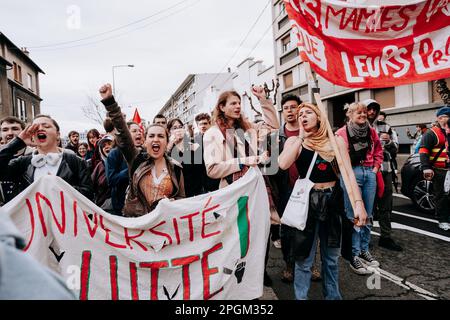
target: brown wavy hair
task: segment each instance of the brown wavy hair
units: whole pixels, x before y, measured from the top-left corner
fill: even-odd
[[[231,90],[227,91],[221,93],[219,97],[213,112],[212,117],[212,124],[215,124],[219,126],[219,128],[225,129],[229,128],[227,119],[224,112],[220,109],[226,105],[228,99],[233,96],[237,97],[241,102],[241,97],[235,90]],[[239,119],[235,120],[234,125],[235,129],[239,128],[245,131],[251,128],[251,124],[241,115]]]

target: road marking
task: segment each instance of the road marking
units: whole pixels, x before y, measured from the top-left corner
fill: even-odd
[[[397,211],[392,211],[392,213],[409,217],[417,219],[434,223],[438,224],[439,223],[438,220],[431,219],[413,215]]]
[[[407,199],[407,200],[411,200],[410,198],[402,194],[394,193],[393,192],[393,196],[400,198]]]
[[[405,225],[398,223],[393,222],[390,226],[394,229],[399,229],[411,231],[417,233],[448,242],[450,242],[450,237],[448,237],[437,234],[423,230]],[[379,225],[378,221],[375,221],[373,225],[375,227],[379,227]],[[374,232],[370,232],[376,235],[380,235]]]
[[[408,290],[412,290],[413,291],[420,296],[426,299],[427,300],[435,300],[439,299],[439,296],[430,292],[403,279],[380,268],[375,268],[375,270],[379,272],[380,276]]]
[[[438,239],[443,240],[447,242],[450,242],[450,237],[443,236],[435,233],[426,231],[416,228],[401,224],[397,223],[392,223],[392,228],[402,229],[407,230],[421,234]]]
[[[363,260],[362,262],[366,268],[374,273],[379,275],[384,278],[405,289],[413,291],[420,296],[428,300],[435,300],[439,299],[439,296],[428,291],[418,286],[387,271],[379,267],[372,267],[367,265]]]

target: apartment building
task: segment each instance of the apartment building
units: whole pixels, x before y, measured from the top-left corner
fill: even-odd
[[[158,113],[165,115],[168,119],[177,118],[181,119],[186,124],[192,124],[196,115],[200,113],[211,113],[221,91],[232,89],[232,80],[233,74],[230,72],[227,73],[193,74],[188,75],[186,79],[179,86],[171,97],[160,110]]]
[[[13,115],[27,122],[34,118],[34,116],[40,113],[40,102],[43,100],[40,98],[39,77],[40,73],[44,74],[43,70],[30,58],[29,53],[25,48],[19,48],[0,31],[0,118]]]
[[[255,60],[254,58],[250,57],[238,64],[232,78],[233,82],[233,88],[242,96],[241,106],[243,113],[252,121],[261,119],[256,112],[261,112],[257,98],[251,94],[251,85],[262,86],[267,83],[268,88],[272,90],[270,97],[273,98],[275,83],[271,83],[276,80],[276,79],[274,66],[266,67],[261,60]],[[255,110],[252,109],[251,102]]]
[[[227,73],[195,74],[188,75],[164,106],[158,113],[165,115],[168,119],[179,118],[185,123],[193,124],[196,114],[203,113],[212,113],[220,93],[226,90],[235,90],[241,95],[242,99],[241,105],[244,112],[252,122],[257,114],[251,107],[249,96],[251,98],[254,108],[260,113],[260,109],[257,100],[251,93],[251,86],[267,84],[270,89],[273,89],[272,80],[276,80],[274,66],[266,67],[263,62],[250,57],[238,64],[234,73],[229,69]]]

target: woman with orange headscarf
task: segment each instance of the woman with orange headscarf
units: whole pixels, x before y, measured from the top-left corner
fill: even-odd
[[[317,155],[311,174],[309,178],[314,184],[313,188],[310,193],[309,211],[305,229],[301,231],[296,229],[292,246],[295,259],[294,286],[296,298],[300,300],[307,299],[311,278],[311,268],[313,264],[317,246],[318,239],[320,239],[320,250],[322,263],[323,291],[325,299],[334,300],[342,299],[339,288],[338,275],[339,271],[338,260],[340,254],[341,224],[341,218],[344,214],[342,190],[339,185],[338,168],[335,155],[327,133],[326,119],[322,120],[321,113],[317,106],[309,103],[302,103],[299,108],[298,119],[300,131],[298,136],[290,137],[286,142],[283,151],[279,157],[279,165],[281,169],[285,170],[295,163],[299,173],[299,178],[305,178],[316,153]],[[343,157],[344,164],[347,168],[352,169],[345,144],[340,137],[336,137],[336,141]],[[355,213],[359,220],[358,224],[364,224],[367,215],[361,202],[357,201]],[[358,190],[354,175],[350,173],[349,177],[354,191]],[[354,194],[361,200],[359,192]]]

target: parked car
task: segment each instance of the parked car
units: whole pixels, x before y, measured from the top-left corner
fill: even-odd
[[[433,192],[433,183],[424,179],[421,171],[420,170],[420,154],[412,154],[406,161],[401,170],[402,185],[401,190],[402,194],[410,198],[418,209],[423,212],[429,214],[434,214],[435,202]]]

